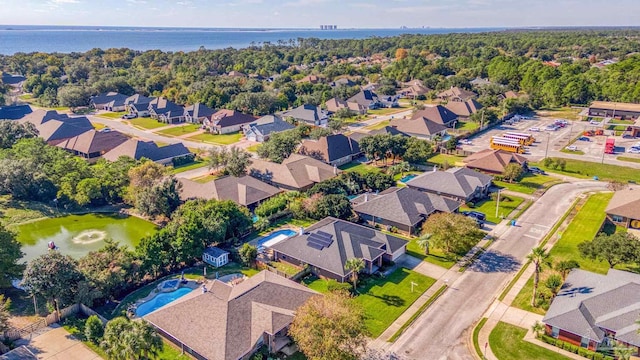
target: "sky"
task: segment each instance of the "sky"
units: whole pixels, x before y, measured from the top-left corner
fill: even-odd
[[[0,25],[69,25],[128,26],[232,28],[316,28],[321,24],[334,24],[341,28],[397,28],[401,26],[443,28],[567,26],[640,26],[640,0],[0,0]]]

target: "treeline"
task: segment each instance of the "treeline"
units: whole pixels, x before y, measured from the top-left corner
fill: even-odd
[[[129,49],[96,49],[83,53],[60,54],[20,53],[10,56],[0,56],[0,68],[5,71],[19,73],[28,77],[25,86],[44,105],[76,106],[86,104],[91,94],[108,91],[116,91],[125,94],[161,95],[179,103],[202,102],[214,108],[232,108],[257,114],[264,114],[304,103],[320,104],[332,97],[346,98],[358,91],[358,87],[332,87],[324,83],[313,84],[295,82],[310,72],[323,76],[327,82],[342,76],[351,76],[357,85],[372,81],[381,82],[381,93],[391,93],[400,81],[419,79],[435,91],[454,86],[469,87],[469,81],[479,75],[513,90],[523,90],[530,94],[534,105],[561,105],[569,103],[585,103],[592,100],[640,101],[638,56],[624,57],[640,51],[639,30],[578,30],[573,31],[543,31],[495,32],[471,34],[415,35],[357,40],[335,40],[301,39],[273,44],[267,43],[242,49],[202,50],[191,52],[134,51]],[[240,78],[220,76],[233,70],[266,78],[276,74],[280,75],[271,82],[254,78]],[[619,58],[621,63],[601,69],[590,66],[597,60]],[[398,49],[404,49],[402,57],[383,69],[383,63],[368,60],[394,58]],[[556,60],[563,64],[556,68],[543,65],[543,61]],[[366,58],[363,63],[349,63],[343,60],[356,57]]]

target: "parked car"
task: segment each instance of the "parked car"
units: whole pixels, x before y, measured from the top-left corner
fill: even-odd
[[[545,131],[556,131],[558,128],[558,126],[551,124],[553,125],[549,125],[545,127]]]
[[[595,121],[596,120],[591,120],[589,123],[589,124],[597,126],[601,125],[601,122]]]
[[[584,137],[580,137],[576,140],[583,141],[589,142],[591,140],[587,137],[582,136]]]
[[[626,151],[629,153],[636,154],[640,154],[640,147],[631,147]]]
[[[99,131],[105,133],[111,132],[111,129],[107,127],[106,127],[101,130]]]
[[[485,221],[486,219],[486,215],[483,213],[475,211],[463,211],[462,214],[466,216],[475,218],[476,219],[481,221]]]
[[[470,140],[466,139],[463,139],[459,140],[459,143],[465,145],[470,145],[473,143]]]
[[[567,150],[572,151],[576,151],[578,150],[577,146],[573,145],[569,145],[571,146],[567,146],[566,149]]]
[[[531,166],[533,167],[528,167],[529,172],[533,173],[534,174],[546,175],[545,171],[537,167],[535,167]]]
[[[539,132],[540,130],[540,128],[536,127],[531,127],[530,129],[529,127],[529,131],[535,132]]]
[[[137,117],[137,115],[132,113],[128,113],[130,114],[124,114],[122,117],[122,119],[132,119]]]

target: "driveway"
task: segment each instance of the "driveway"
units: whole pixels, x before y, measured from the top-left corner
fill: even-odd
[[[33,338],[26,346],[36,355],[38,359],[45,360],[97,360],[102,358],[73,336],[62,327],[58,327]]]
[[[520,268],[531,248],[537,245],[541,240],[570,207],[573,201],[584,192],[606,190],[607,182],[577,181],[553,186],[519,218],[518,226],[508,228],[482,256],[460,277],[451,284],[451,288],[426,311],[396,342],[385,347],[392,351],[412,359],[474,359],[467,345],[468,333],[474,324],[492,304],[495,298],[515,272]]]

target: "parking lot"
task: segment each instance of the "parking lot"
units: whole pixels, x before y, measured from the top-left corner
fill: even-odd
[[[472,144],[462,145],[463,150],[475,152],[490,148],[490,141],[493,136],[500,136],[509,131],[525,133],[533,135],[536,139],[535,143],[527,147],[527,152],[523,155],[533,162],[539,161],[545,157],[575,155],[586,161],[607,161],[622,156],[640,159],[640,154],[627,153],[630,147],[640,142],[640,138],[624,138],[620,136],[613,136],[613,131],[604,130],[604,135],[598,136],[582,137],[584,141],[579,140],[572,142],[577,137],[585,131],[603,129],[603,127],[591,124],[585,121],[569,121],[565,127],[555,130],[546,130],[548,126],[553,124],[558,118],[540,117],[536,116],[531,118],[517,121],[512,124],[503,124],[476,136],[469,138]],[[607,138],[615,138],[615,154],[604,154],[605,142]],[[575,152],[565,149],[569,146],[574,146]]]

